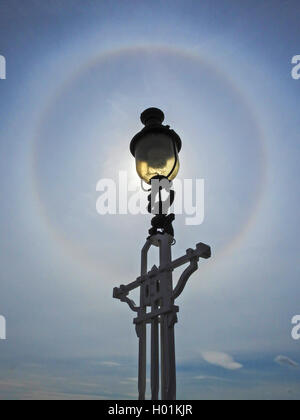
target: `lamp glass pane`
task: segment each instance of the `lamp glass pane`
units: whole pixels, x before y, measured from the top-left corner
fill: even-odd
[[[179,161],[176,146],[171,137],[162,133],[149,133],[140,139],[136,146],[135,153],[137,174],[147,183],[150,183],[151,178],[158,175],[167,177],[170,181],[175,178],[179,169]]]

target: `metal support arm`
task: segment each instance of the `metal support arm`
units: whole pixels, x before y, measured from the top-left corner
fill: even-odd
[[[173,292],[173,296],[174,300],[181,294],[189,278],[198,268],[198,262],[200,257],[204,258],[208,258],[211,256],[211,252],[210,247],[202,243],[198,243],[196,246],[196,250],[190,249],[186,249],[186,255],[179,259],[180,265],[185,263],[183,261],[187,262],[189,259],[190,263],[189,266],[185,269],[181,275]],[[179,260],[175,260],[172,264],[177,264]]]

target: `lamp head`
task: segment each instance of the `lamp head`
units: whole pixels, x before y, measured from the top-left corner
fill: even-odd
[[[177,133],[167,125],[162,125],[164,118],[164,114],[160,109],[151,107],[143,111],[140,117],[141,121],[145,126],[142,130],[133,137],[130,144],[130,150],[136,160],[136,166],[137,172],[141,179],[150,185],[152,177],[162,176],[170,180],[174,179],[178,172],[179,168],[179,161],[178,154],[181,148],[181,140]]]

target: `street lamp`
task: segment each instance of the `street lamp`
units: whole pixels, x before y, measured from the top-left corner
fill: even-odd
[[[171,247],[174,243],[174,231],[172,225],[175,215],[167,213],[174,200],[174,192],[171,188],[172,182],[179,170],[179,159],[178,154],[181,148],[181,140],[177,133],[168,126],[162,125],[164,118],[163,112],[156,108],[148,108],[141,115],[141,120],[145,127],[134,136],[130,144],[130,150],[136,160],[136,170],[142,180],[151,185],[151,193],[148,197],[149,202],[148,211],[155,215],[152,219],[148,237],[141,253],[141,275],[131,283],[114,288],[113,297],[127,303],[132,310],[138,314],[134,321],[139,342],[138,386],[140,400],[145,400],[146,382],[146,325],[151,324],[151,400],[159,400],[159,384],[161,384],[161,400],[176,400],[176,373],[174,327],[179,309],[175,304],[175,300],[182,292],[191,274],[197,270],[199,258],[209,258],[211,254],[210,246],[198,242],[195,249],[187,249],[186,254],[172,261]],[[149,272],[147,266],[147,256],[151,246],[159,247],[159,266],[154,265]],[[182,273],[175,287],[173,286],[172,273],[175,268],[190,263]],[[138,307],[128,296],[129,292],[140,286],[140,303]],[[163,200],[162,195],[163,189],[167,194],[167,199]],[[160,364],[159,361],[159,331],[160,333]]]

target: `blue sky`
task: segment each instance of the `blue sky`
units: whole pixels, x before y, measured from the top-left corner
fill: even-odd
[[[1,253],[0,313],[7,319],[7,340],[0,340],[0,399],[60,398],[136,398],[137,342],[129,308],[112,298],[112,287],[134,280],[139,273],[139,254],[150,224],[150,216],[114,215],[99,216],[96,211],[96,184],[101,177],[117,179],[119,170],[128,171],[129,178],[138,182],[129,148],[130,139],[141,127],[138,116],[148,106],[158,106],[165,112],[165,121],[182,137],[181,166],[178,178],[203,178],[205,182],[205,221],[199,226],[185,226],[184,216],[178,216],[174,224],[177,243],[172,253],[176,258],[200,241],[211,245],[214,257],[202,263],[179,299],[180,311],[176,328],[176,345],[178,376],[178,398],[233,398],[300,399],[300,367],[300,342],[291,338],[291,318],[300,312],[299,293],[299,107],[300,81],[291,78],[292,57],[300,53],[299,15],[300,7],[297,1],[197,1],[168,0],[160,1],[0,0],[0,52],[7,60],[7,80],[0,80],[0,178],[2,195],[0,229]]]

